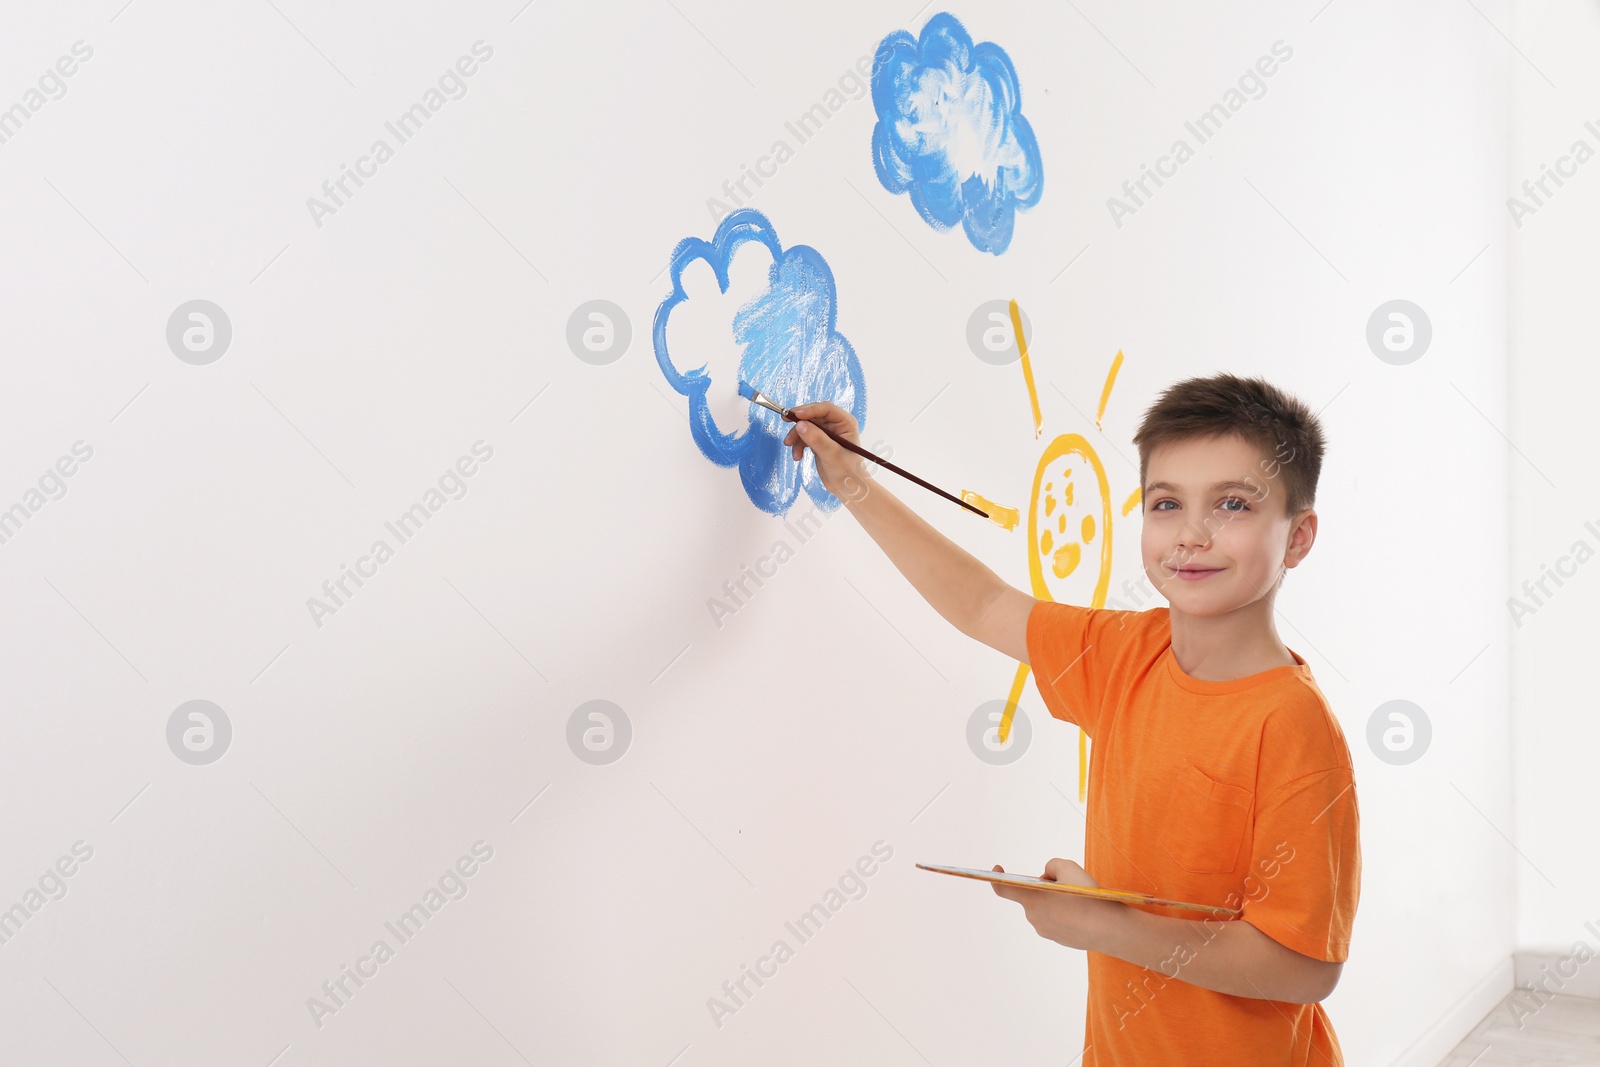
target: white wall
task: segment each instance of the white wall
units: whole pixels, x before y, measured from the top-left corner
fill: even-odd
[[[7,10],[0,40],[0,106],[9,106],[80,39],[94,54],[1,150],[7,387],[0,395],[0,507],[9,507],[81,439],[94,453],[0,550],[8,743],[0,753],[0,908],[19,900],[79,840],[94,853],[0,950],[1,1060],[22,1063],[742,1063],[1055,1058],[1082,1043],[1083,956],[1044,941],[988,889],[916,872],[916,861],[1038,870],[1050,856],[1081,857],[1076,732],[1049,720],[1028,684],[1032,748],[1005,768],[975,758],[964,732],[976,707],[1004,695],[1015,665],[945,626],[846,514],[833,515],[736,616],[715,627],[705,603],[785,532],[696,450],[652,353],[650,330],[675,242],[713,233],[705,204],[893,29],[917,29],[938,7],[841,2],[764,8],[690,0],[601,5],[112,4],[85,11]],[[1581,533],[1585,454],[1567,444],[1588,393],[1570,359],[1506,387],[1507,256],[1540,258],[1517,303],[1514,368],[1571,349],[1578,259],[1595,196],[1575,190],[1510,239],[1504,204],[1508,80],[1533,139],[1514,143],[1513,175],[1580,132],[1583,48],[1531,12],[1519,21],[1560,93],[1529,85],[1504,39],[1509,7],[1336,1],[1195,11],[1115,5],[971,5],[949,9],[1013,59],[1046,168],[1043,196],[998,258],[930,228],[873,177],[871,100],[850,101],[754,197],[783,240],[823,254],[870,391],[865,436],[929,479],[1024,508],[1039,450],[1058,432],[1088,435],[1121,502],[1138,480],[1131,434],[1145,405],[1172,379],[1221,370],[1267,374],[1322,410],[1329,434],[1318,547],[1281,594],[1280,634],[1310,662],[1353,744],[1363,818],[1363,892],[1350,963],[1328,1006],[1350,1064],[1432,1063],[1509,987],[1512,950],[1576,937],[1596,860],[1576,853],[1585,753],[1561,661],[1579,662],[1576,590],[1513,637],[1503,591]],[[880,839],[894,854],[819,934],[720,1029],[705,1006]],[[1294,56],[1148,204],[1116,226],[1106,204],[1281,39]],[[306,203],[480,39],[494,56],[333,215],[314,224]],[[481,440],[493,457],[322,626],[305,605]],[[1013,296],[1029,314],[1045,437],[1035,438],[1020,372],[976,359],[964,336],[976,305]],[[1016,584],[1027,585],[1025,542],[909,485],[894,485],[921,513]],[[227,353],[204,367],[177,360],[164,334],[174,308],[199,297],[223,307],[234,331]],[[1416,363],[1391,366],[1367,348],[1368,316],[1396,297],[1426,309],[1434,340]],[[567,350],[568,316],[596,297],[626,310],[633,343],[616,363],[594,367]],[[1395,767],[1366,745],[1369,716],[1392,698],[1418,703],[1434,729],[1424,758]],[[591,767],[568,747],[568,719],[590,699],[615,701],[633,725],[625,757]],[[233,738],[217,762],[190,766],[168,748],[168,719],[194,698],[223,707]],[[385,929],[479,841],[493,854],[407,944]],[[383,937],[395,955],[318,1027],[306,1002]],[[1136,524],[1117,526],[1112,589],[1139,578]],[[1099,431],[1092,414],[1116,352],[1126,357]],[[1511,648],[1528,717],[1511,728]],[[1507,480],[1520,533],[1508,577]],[[1546,894],[1508,837],[1561,888]],[[1509,744],[1531,803],[1514,806]]]
[[[1595,479],[1586,442],[1593,422],[1592,401],[1600,381],[1594,362],[1595,235],[1600,224],[1600,163],[1589,157],[1600,151],[1600,81],[1590,60],[1600,42],[1600,15],[1591,4],[1519,5],[1515,34],[1530,59],[1512,64],[1512,133],[1508,184],[1524,206],[1507,230],[1511,272],[1509,380],[1511,457],[1512,595],[1513,702],[1518,711],[1512,739],[1516,801],[1517,944],[1529,953],[1517,977],[1553,990],[1600,996],[1600,968],[1580,960],[1600,951],[1600,859],[1586,843],[1594,840],[1594,755],[1600,740],[1588,672],[1597,631],[1592,605],[1599,589],[1591,557],[1600,551],[1600,509],[1592,495]],[[1535,199],[1520,188],[1559,168],[1572,174],[1559,185],[1548,179]],[[1546,578],[1543,590],[1521,586]]]

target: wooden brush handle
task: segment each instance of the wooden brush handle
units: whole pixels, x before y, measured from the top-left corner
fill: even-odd
[[[949,493],[862,447],[834,433],[826,427],[816,422],[811,422],[833,440],[849,450],[880,465],[985,518],[989,518],[988,513],[965,501]],[[789,421],[799,421],[787,409],[782,417]]]

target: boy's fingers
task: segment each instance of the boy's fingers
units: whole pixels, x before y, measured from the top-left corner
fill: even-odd
[[[795,421],[804,420],[827,426],[832,432],[845,433],[854,429],[852,417],[849,412],[830,401],[821,401],[792,406],[789,411]]]
[[[805,418],[809,419],[826,418],[832,416],[834,411],[843,411],[831,402],[824,401],[820,402],[811,402],[793,406],[788,410],[798,418]]]
[[[842,448],[823,430],[821,426],[806,419],[796,424],[797,431],[801,436],[803,443],[822,456],[830,456]]]
[[[838,420],[830,419],[820,415],[814,415],[810,417],[802,417],[795,424],[797,429],[802,429],[808,435],[826,437],[826,433],[821,432],[825,426],[836,434],[846,429],[845,425]]]

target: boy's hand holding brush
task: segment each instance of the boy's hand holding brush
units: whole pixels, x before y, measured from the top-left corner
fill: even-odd
[[[746,382],[740,381],[740,394],[755,403],[777,413],[786,421],[812,421],[804,435],[798,437],[792,432],[784,442],[794,448],[794,459],[800,460],[804,445],[811,445],[813,431],[819,427],[825,436],[843,449],[879,464],[982,517],[990,518],[988,513],[862,447],[859,442],[858,424],[851,414],[831,402],[818,402],[786,409]],[[839,467],[849,465],[837,460],[832,471],[846,491],[852,490],[851,477],[855,471],[840,472]],[[844,498],[828,480],[830,474],[822,470],[823,455],[818,453],[819,469],[825,489],[837,497]]]
[[[817,427],[824,427],[833,434],[860,446],[859,425],[850,412],[831,402],[824,401],[799,405],[788,409],[795,419],[795,425],[784,439],[784,444],[790,446],[794,460],[800,461],[807,446],[811,448],[816,459],[819,477],[825,489],[848,504],[867,491],[866,483],[870,478],[863,458],[840,444]]]

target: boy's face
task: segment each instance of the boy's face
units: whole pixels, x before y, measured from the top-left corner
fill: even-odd
[[[1142,560],[1148,578],[1176,610],[1202,616],[1220,615],[1272,594],[1285,568],[1295,566],[1308,550],[1315,528],[1314,512],[1307,509],[1296,524],[1286,513],[1285,491],[1270,458],[1238,437],[1228,436],[1172,442],[1158,447],[1149,458],[1143,499]],[[1207,568],[1187,576],[1179,572],[1184,568]]]

